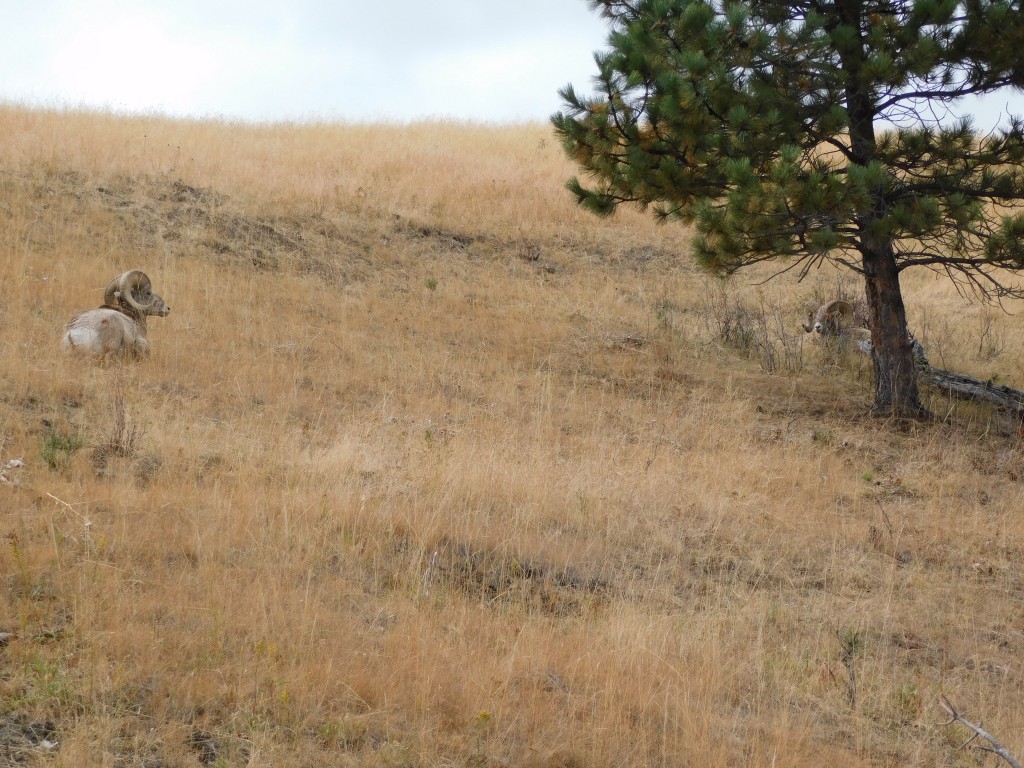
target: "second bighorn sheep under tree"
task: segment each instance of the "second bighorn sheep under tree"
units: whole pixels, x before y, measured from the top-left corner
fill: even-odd
[[[802,325],[806,333],[815,333],[819,339],[837,341],[841,348],[851,344],[864,353],[870,355],[872,350],[871,343],[871,332],[866,328],[857,326],[857,314],[853,305],[846,300],[838,299],[819,306],[812,304],[807,306],[807,322]]]
[[[171,311],[162,298],[154,292],[149,277],[140,270],[135,269],[124,273],[112,280],[105,290],[103,306],[82,312],[73,317],[66,327],[61,346],[66,351],[78,351],[86,354],[106,357],[116,355],[137,357],[149,352],[149,343],[147,337],[147,316],[165,316]]]

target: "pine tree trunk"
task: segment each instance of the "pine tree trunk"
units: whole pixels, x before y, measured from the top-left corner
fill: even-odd
[[[906,321],[906,314],[899,283],[899,275],[891,244],[887,241],[866,242],[862,255],[865,274],[866,294],[872,338],[874,369],[875,397],[872,414],[908,418],[928,418],[930,414],[920,401],[916,368]]]
[[[861,239],[859,246],[864,272],[873,348],[875,397],[872,413],[884,416],[921,418],[930,415],[920,402],[916,371],[906,321],[906,315],[899,284],[899,274],[891,239],[873,234],[874,224],[887,213],[887,202],[879,191],[879,196],[856,217]],[[846,75],[846,89],[851,161],[866,168],[877,158],[874,122],[877,112],[874,93],[865,83],[862,72],[867,60],[866,45],[863,35],[864,0],[837,0],[836,8],[842,21],[855,31],[859,41],[839,52]]]

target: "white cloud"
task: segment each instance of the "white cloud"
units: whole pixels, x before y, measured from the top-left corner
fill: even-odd
[[[161,12],[144,9],[122,11],[114,17],[103,7],[92,6],[72,14],[61,22],[60,42],[49,64],[47,75],[54,94],[71,102],[133,110],[159,110],[175,113],[186,112],[217,88],[218,55],[214,49],[174,28],[173,21]]]
[[[581,0],[391,0],[387,3],[355,0],[35,0],[8,4],[0,31],[0,98],[50,104],[253,120],[299,120],[311,118],[408,119],[431,116],[494,121],[543,119],[561,107],[556,91],[568,82],[586,91],[596,70],[591,54],[606,42],[606,23]],[[1022,112],[1020,93],[973,104],[979,128],[993,123],[994,105]]]
[[[397,0],[387,3],[315,0],[38,0],[20,5],[0,30],[0,98],[135,111],[262,120],[314,117],[407,119],[443,115],[486,120],[543,119],[557,107],[557,89],[566,83],[591,77],[591,53],[604,40],[605,26],[582,0],[527,0],[499,4],[468,0]]]
[[[485,120],[545,119],[558,106],[556,90],[567,82],[588,79],[594,70],[590,54],[604,42],[605,26],[583,0],[520,0],[516,3],[489,3],[476,0],[396,0],[386,3],[319,0],[38,0],[19,5],[0,32],[0,98],[108,109],[257,120],[301,119],[308,117],[367,119],[447,116]]]
[[[503,116],[510,119],[545,118],[560,107],[557,91],[572,78],[581,76],[579,63],[553,40],[541,38],[511,42],[498,48],[482,47],[450,53],[441,52],[427,56],[416,72],[416,89],[433,107],[433,113],[458,117],[473,117],[471,109],[476,108],[485,114]],[[589,78],[589,72],[581,77]]]

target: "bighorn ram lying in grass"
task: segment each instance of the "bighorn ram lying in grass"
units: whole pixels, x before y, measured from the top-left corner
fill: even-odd
[[[854,306],[848,301],[837,299],[820,306],[812,304],[807,305],[808,321],[802,326],[807,333],[815,332],[820,340],[833,340],[839,343],[841,348],[851,344],[866,354],[871,355],[871,332],[866,328],[857,326]]]
[[[147,336],[147,315],[166,316],[170,310],[161,297],[153,292],[150,279],[141,270],[131,270],[115,278],[106,288],[103,307],[78,313],[66,326],[61,347],[66,351],[79,351],[86,354],[101,356],[116,355],[139,356],[149,351]]]

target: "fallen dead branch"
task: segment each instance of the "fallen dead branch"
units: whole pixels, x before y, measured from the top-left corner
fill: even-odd
[[[999,409],[1010,412],[1024,421],[1024,392],[1004,385],[998,385],[991,381],[982,381],[966,375],[929,366],[922,372],[928,382],[948,395],[962,399],[978,400],[990,403]]]
[[[962,749],[970,745],[979,738],[988,742],[987,746],[983,744],[974,744],[976,748],[999,756],[1014,768],[1022,768],[1020,764],[998,740],[980,726],[966,719],[949,701],[944,695],[939,695],[939,703],[952,718],[944,724],[948,725],[959,722],[974,733],[960,748]]]
[[[1024,392],[1004,385],[1000,385],[991,380],[985,381],[966,375],[946,370],[930,365],[920,344],[914,340],[914,352],[920,376],[927,382],[949,396],[961,399],[982,401],[990,404],[1001,410],[1011,413],[1024,422]]]

